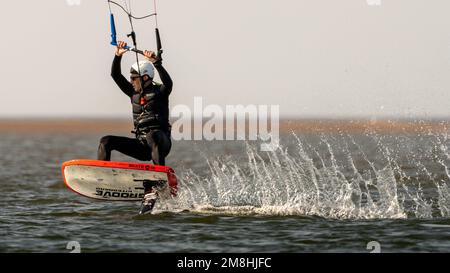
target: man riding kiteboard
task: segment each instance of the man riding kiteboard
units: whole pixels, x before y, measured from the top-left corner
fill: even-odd
[[[111,75],[113,79],[125,95],[129,97],[132,105],[135,134],[135,138],[130,138],[119,136],[106,136],[101,139],[98,151],[98,160],[111,161],[111,152],[114,150],[139,160],[144,161],[148,161],[152,160],[155,165],[165,165],[165,157],[169,154],[172,145],[171,140],[171,126],[169,122],[169,95],[171,94],[173,83],[171,78],[162,65],[162,60],[156,56],[154,52],[147,50],[143,52],[146,60],[134,64],[130,71],[130,78],[129,82],[122,74],[121,69],[121,64],[122,56],[130,50],[125,42],[119,41],[116,47],[115,57],[113,61]],[[149,181],[144,183],[145,193],[140,210],[140,214],[151,212],[158,196],[154,182]],[[153,83],[155,68],[159,74],[162,84]]]

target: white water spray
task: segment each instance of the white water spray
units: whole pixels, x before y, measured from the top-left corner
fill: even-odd
[[[417,217],[417,218],[450,217],[450,180],[449,169],[450,163],[448,136],[433,136],[418,147],[413,144],[416,139],[412,140],[407,137],[396,137],[393,142],[385,137],[369,134],[365,136],[364,146],[350,136],[331,137],[322,135],[319,142],[314,145],[305,140],[301,140],[295,135],[296,142],[295,153],[289,153],[287,147],[268,153],[258,153],[252,145],[246,145],[247,159],[246,165],[231,159],[208,160],[210,175],[203,178],[191,171],[185,172],[180,178],[180,189],[175,208],[204,213],[211,213],[249,215],[255,214],[268,215],[310,215],[338,219],[368,219]],[[415,148],[429,151],[420,154]],[[430,157],[435,159],[432,165],[429,161]]]

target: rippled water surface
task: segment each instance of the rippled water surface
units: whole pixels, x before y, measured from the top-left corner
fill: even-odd
[[[60,168],[62,162],[73,159],[95,158],[99,135],[89,134],[30,134],[1,133],[0,138],[0,207],[0,252],[70,252],[66,248],[68,241],[79,241],[82,252],[368,252],[367,243],[377,241],[383,252],[448,252],[450,248],[450,141],[447,133],[436,134],[382,135],[368,133],[361,135],[335,134],[282,134],[281,149],[271,153],[259,151],[259,144],[251,142],[196,142],[182,141],[174,142],[173,150],[167,160],[178,174],[180,193],[177,199],[158,203],[154,215],[136,216],[140,203],[113,203],[91,200],[77,195],[66,188],[62,180]],[[130,161],[127,157],[113,153],[113,160]]]

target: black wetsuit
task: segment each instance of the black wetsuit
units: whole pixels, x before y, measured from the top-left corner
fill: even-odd
[[[132,85],[121,73],[121,57],[116,56],[113,62],[111,76],[119,87],[131,100],[133,111],[133,117],[136,134],[136,138],[131,138],[116,136],[106,136],[101,139],[98,151],[98,159],[107,161],[111,160],[111,151],[115,150],[122,153],[142,161],[148,161],[152,160],[155,165],[165,165],[165,158],[169,153],[172,145],[171,140],[171,127],[169,121],[169,96],[172,90],[173,83],[169,75],[160,62],[153,63],[160,76],[162,84],[154,84],[152,83],[144,88],[142,96],[140,92],[135,91]]]

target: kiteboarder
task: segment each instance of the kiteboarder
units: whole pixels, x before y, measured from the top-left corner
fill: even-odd
[[[122,75],[121,68],[121,64],[122,56],[130,50],[125,42],[121,41],[117,43],[115,55],[112,66],[111,76],[123,93],[129,97],[132,105],[135,137],[131,138],[120,136],[106,136],[101,139],[98,151],[98,160],[111,161],[111,152],[114,150],[139,160],[144,161],[148,161],[152,160],[154,165],[165,165],[165,158],[169,154],[172,145],[171,138],[171,126],[169,122],[169,95],[171,94],[173,83],[171,78],[168,73],[162,65],[162,60],[153,52],[148,50],[144,51],[145,61],[140,61],[134,64],[130,70],[130,80],[128,80]],[[153,189],[154,185],[149,181],[146,186],[144,182],[145,192],[145,196],[141,210],[141,214],[146,212],[152,210],[154,204],[151,200],[156,199],[155,193]],[[153,81],[155,73],[155,68],[160,76],[162,84],[158,84]]]

